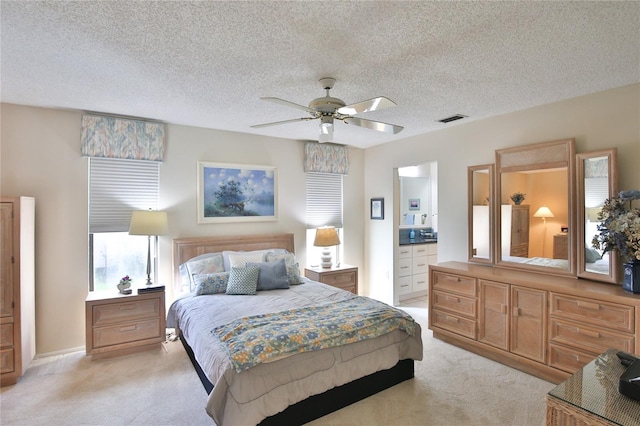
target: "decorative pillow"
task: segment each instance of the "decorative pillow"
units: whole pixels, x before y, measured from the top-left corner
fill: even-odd
[[[229,272],[218,272],[220,273],[204,274],[199,274],[192,276],[196,287],[195,292],[195,296],[201,295],[225,293],[226,291],[230,274]]]
[[[288,289],[289,287],[288,277],[284,259],[280,259],[280,260],[272,262],[248,263],[246,265],[247,267],[251,266],[255,266],[259,267],[259,273],[257,285],[257,291],[279,289]]]
[[[586,263],[593,263],[601,259],[602,257],[598,251],[593,248],[586,247],[585,250],[585,257]]]
[[[188,260],[185,264],[189,278],[191,291],[195,290],[195,284],[193,280],[194,275],[224,272],[222,253],[207,253]]]
[[[296,261],[294,254],[287,251],[281,252],[277,252],[269,251],[265,256],[265,261],[269,262],[273,262],[282,259],[285,261],[287,271],[288,281],[290,285],[294,285],[303,284],[304,282],[300,275],[299,265]]]
[[[265,253],[259,252],[247,252],[243,253],[239,253],[229,254],[229,264],[230,268],[237,267],[244,267],[248,263],[252,263],[263,262]]]
[[[223,258],[224,270],[226,271],[230,271],[232,266],[243,266],[248,262],[264,262],[264,255],[270,251],[275,252],[287,252],[283,249],[264,249],[266,250],[242,251],[222,251]],[[231,264],[230,257],[235,255],[241,255],[239,256],[249,255],[249,258],[244,258],[244,264]],[[236,257],[235,261],[239,263],[243,261],[241,257]]]
[[[231,295],[255,295],[256,293],[258,277],[260,270],[260,268],[256,266],[248,266],[244,267],[232,267],[231,270],[226,290],[226,294]]]

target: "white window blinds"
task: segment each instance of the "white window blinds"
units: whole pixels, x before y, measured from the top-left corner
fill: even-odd
[[[316,228],[322,226],[333,226],[337,228],[342,228],[343,190],[343,175],[339,174],[315,173],[306,173],[306,219],[308,228]]]
[[[150,161],[122,160],[114,159],[89,158],[90,170],[89,217],[89,233],[108,232],[128,232],[131,214],[132,210],[157,210],[159,194],[159,163]]]

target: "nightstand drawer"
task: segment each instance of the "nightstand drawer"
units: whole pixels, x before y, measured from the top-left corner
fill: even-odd
[[[356,272],[351,271],[349,272],[339,272],[341,273],[322,275],[322,282],[333,286],[342,288],[355,286],[356,282]]]
[[[93,332],[94,346],[96,348],[137,341],[145,339],[161,338],[160,331],[160,319],[149,319],[151,320],[140,321],[128,324],[121,324],[113,326],[94,328]]]
[[[160,310],[160,298],[139,300],[122,303],[116,303],[97,305],[93,307],[93,326],[100,326],[124,322],[128,322],[151,317],[158,317]]]

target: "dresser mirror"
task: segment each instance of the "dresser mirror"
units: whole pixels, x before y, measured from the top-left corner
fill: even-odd
[[[496,220],[496,265],[509,268],[535,271],[561,275],[575,275],[575,221],[574,202],[575,174],[574,170],[575,156],[575,141],[571,139],[496,150],[496,198],[494,205]]]
[[[493,164],[468,167],[468,193],[469,219],[468,223],[469,235],[469,251],[468,258],[470,262],[487,263],[494,263],[494,240],[491,236],[494,234],[493,205],[494,168]]]
[[[578,219],[577,228],[577,272],[580,277],[612,283],[618,283],[618,273],[617,256],[610,252],[604,254],[592,247],[592,239],[597,233],[599,224],[598,215],[606,199],[617,195],[618,191],[617,180],[617,157],[616,148],[593,152],[576,154],[577,170]]]

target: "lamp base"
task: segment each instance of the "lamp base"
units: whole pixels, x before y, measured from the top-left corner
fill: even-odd
[[[332,258],[330,249],[328,247],[324,247],[322,251],[321,260],[321,267],[324,268],[331,268],[332,266]]]

